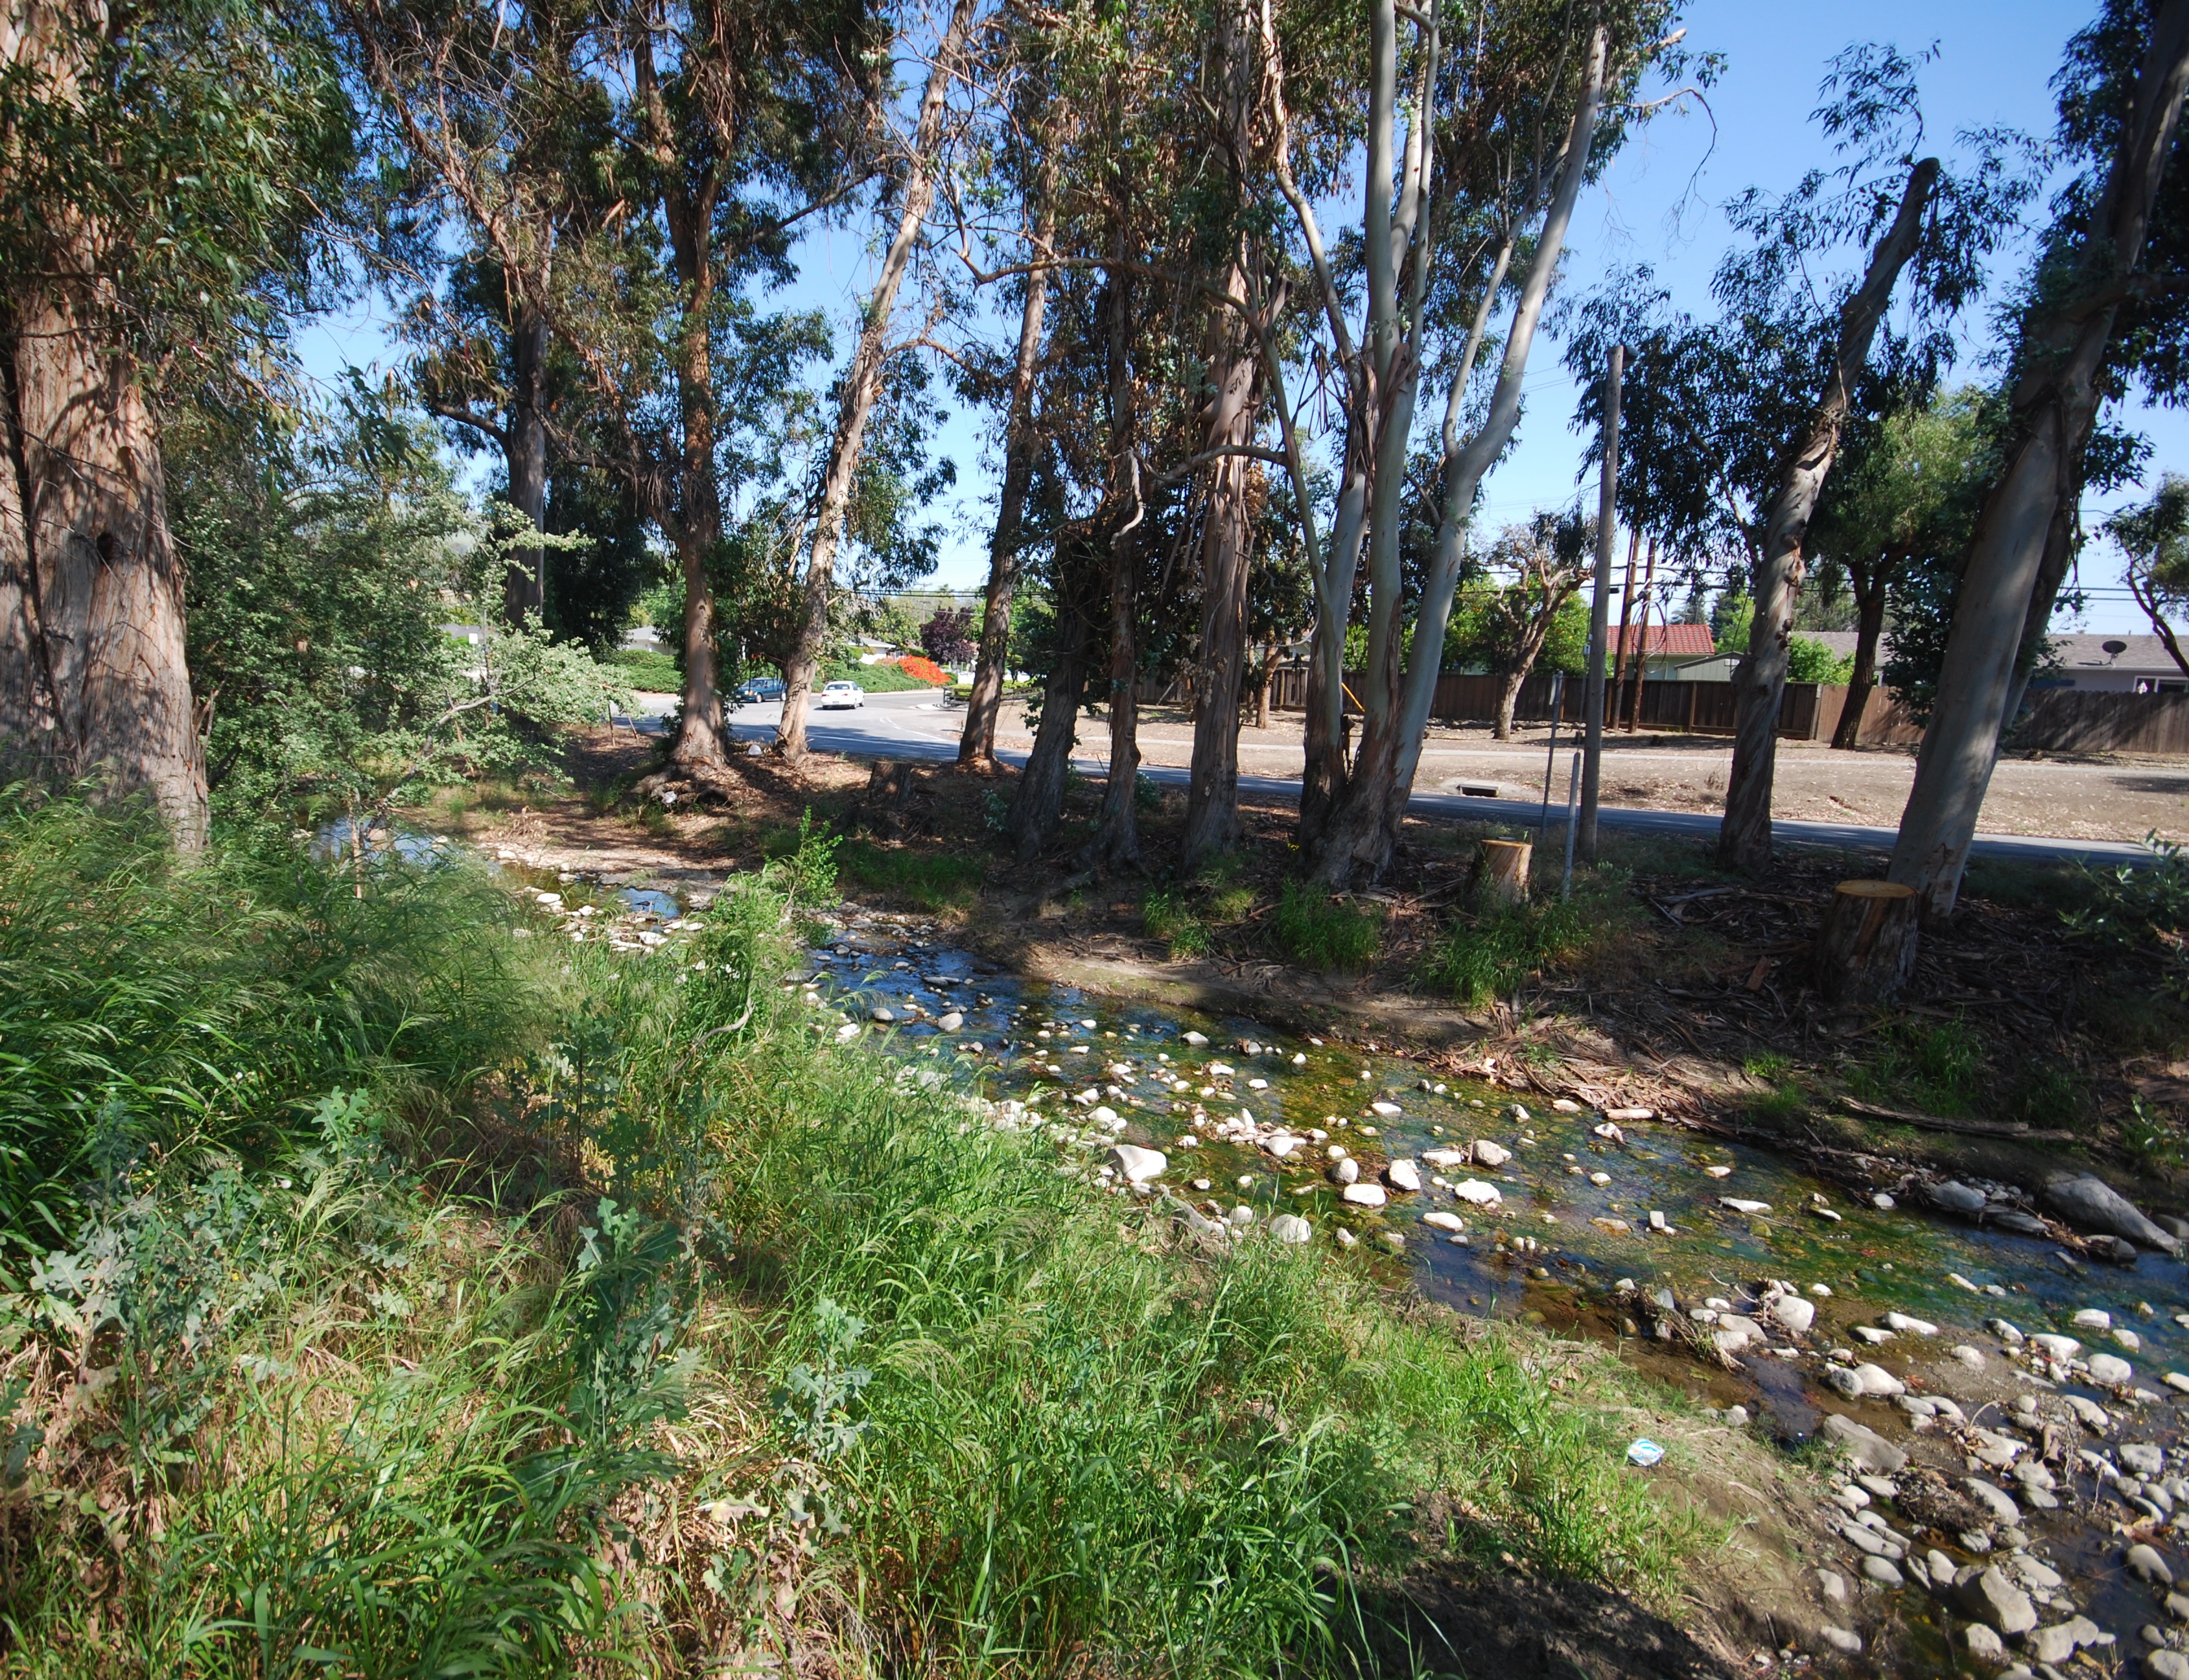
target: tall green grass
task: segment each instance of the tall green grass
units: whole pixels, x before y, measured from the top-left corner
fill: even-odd
[[[1598,925],[1587,908],[1576,902],[1553,900],[1546,903],[1511,905],[1489,915],[1456,917],[1431,943],[1419,970],[1423,982],[1469,1009],[1510,994],[1529,978],[1588,947]]]
[[[541,987],[521,966],[512,903],[476,869],[450,864],[423,868],[377,855],[364,873],[299,862],[291,846],[217,850],[201,861],[178,860],[143,820],[14,789],[0,795],[0,1230],[60,1239],[88,1186],[153,1157],[217,1148],[260,1157],[280,1149],[319,1097],[339,1084],[439,1097],[506,1056],[540,1018]]]
[[[796,853],[724,891],[699,937],[636,961],[579,944],[503,971],[539,1014],[505,1011],[503,1053],[481,1080],[450,1039],[441,1061],[382,1057],[394,1100],[352,1090],[287,1097],[265,1152],[151,1156],[86,1194],[72,1236],[0,1283],[0,1650],[9,1670],[40,1676],[800,1672],[1018,1676],[1349,1672],[1361,1570],[1408,1561],[1423,1501],[1468,1513],[1432,1550],[1648,1587],[1663,1582],[1685,1532],[1620,1465],[1625,1421],[1542,1369],[1540,1338],[1389,1310],[1377,1280],[1318,1244],[1289,1248],[1253,1231],[1205,1247],[1154,1203],[1103,1192],[1072,1140],[1013,1128],[936,1064],[845,1043],[781,981],[801,916],[834,875],[834,843],[807,834]],[[404,1163],[399,1108],[438,1079],[452,1135],[524,1140],[568,1185],[541,1202],[456,1197],[447,1165]],[[467,904],[477,885],[449,872],[368,878],[363,902]],[[229,1037],[261,1065],[291,1026],[264,1010],[236,1015]],[[201,878],[145,865],[139,920]],[[462,943],[408,947],[410,963],[466,963]],[[26,970],[14,1001],[35,1014],[33,987],[82,987]],[[1597,1362],[1595,1398],[1624,1400],[1615,1366]],[[301,898],[321,872],[291,857]]]
[[[1332,898],[1315,889],[1294,881],[1285,882],[1270,924],[1279,948],[1305,966],[1325,971],[1357,972],[1372,965],[1380,947],[1382,917],[1377,907]]]

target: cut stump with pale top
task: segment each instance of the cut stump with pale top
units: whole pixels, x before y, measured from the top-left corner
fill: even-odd
[[[1819,993],[1829,1004],[1855,1010],[1888,1003],[1898,994],[1912,973],[1917,947],[1919,908],[1913,887],[1875,879],[1840,882],[1827,908],[1815,952],[1815,979]]]

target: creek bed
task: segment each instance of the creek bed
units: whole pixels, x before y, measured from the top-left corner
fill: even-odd
[[[2181,1451],[2181,1393],[2164,1380],[2189,1365],[2189,1268],[2158,1253],[2125,1267],[2079,1259],[2050,1240],[1880,1206],[1778,1154],[1650,1121],[1524,1100],[1482,1082],[1427,1079],[1406,1060],[1270,1030],[1247,1018],[1202,1016],[1021,980],[953,947],[930,922],[846,907],[796,977],[825,1032],[867,1038],[1006,1106],[1012,1123],[1053,1134],[1094,1190],[1182,1203],[1206,1221],[1264,1225],[1281,1213],[1305,1219],[1308,1242],[1345,1247],[1461,1312],[1524,1320],[1615,1344],[1630,1362],[1738,1423],[1737,1406],[1789,1447],[1809,1441],[1834,1414],[1859,1423],[1954,1491],[1968,1527],[1943,1528],[1896,1505],[1897,1484],[1828,1470],[1827,1484],[1913,1548],[1893,1562],[1898,1589],[1864,1578],[1864,1551],[1834,1534],[1826,1561],[1845,1584],[1845,1603],[1819,1595],[1827,1621],[1901,1623],[1903,1672],[1993,1674],[2034,1660],[2047,1627],[2109,1636],[2090,1655],[2132,1666],[2151,1627],[2179,1647],[2163,1586],[2136,1578],[2123,1564],[2130,1544],[2147,1541],[2176,1570],[2189,1558],[2189,1459]],[[1977,1572],[1995,1567],[2028,1599],[2039,1628],[1993,1661],[1966,1649]],[[1104,1159],[1118,1143],[1163,1152],[1162,1171],[1132,1186]],[[1336,1150],[1387,1196],[1383,1207],[1357,1206],[1332,1179]],[[1966,1479],[1981,1475],[2022,1507],[2012,1521],[1967,1503]],[[1906,1391],[1848,1398],[1829,1385],[1868,1365]],[[2055,1361],[1996,1325],[2082,1343],[2072,1361]],[[1965,1580],[1928,1590],[1916,1567],[1936,1547]],[[2050,1490],[2016,1479],[2015,1468],[2050,1449]],[[2128,1444],[2160,1452],[2159,1474],[2139,1476],[2122,1451]],[[2127,1362],[2130,1377],[2101,1383],[2089,1366],[2101,1354]],[[1420,1190],[1394,1188],[1393,1162],[1416,1163]],[[1796,1334],[1776,1315],[1772,1281],[1807,1306],[1783,1309]],[[1881,1335],[1888,1312],[1920,1326]],[[2103,1329],[2074,1322],[2091,1309],[2110,1315]],[[1440,1166],[1480,1141],[1485,1158]]]

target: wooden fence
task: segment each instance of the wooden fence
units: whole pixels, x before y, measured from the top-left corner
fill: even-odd
[[[2124,752],[2163,755],[2189,755],[2189,693],[2135,693],[2033,688],[2009,740],[2016,748],[2061,752]],[[1643,683],[1641,727],[1652,732],[1731,735],[1736,704],[1732,683],[1649,680]],[[1790,682],[1785,687],[1778,733],[1783,740],[1829,741],[1835,731],[1849,692],[1844,686]],[[1494,722],[1503,679],[1493,675],[1447,672],[1440,677],[1432,706],[1432,716],[1446,722]],[[1922,727],[1889,689],[1874,688],[1864,711],[1858,744],[1913,746],[1922,740]],[[1534,725],[1551,721],[1552,677],[1533,674],[1522,684],[1514,709],[1515,722]],[[1296,666],[1278,670],[1271,702],[1277,710],[1304,710],[1305,670]],[[1569,676],[1563,687],[1559,721],[1577,726],[1584,713],[1584,681]],[[1355,715],[1360,673],[1349,673],[1346,710]],[[1621,717],[1631,702],[1631,687],[1621,695]]]

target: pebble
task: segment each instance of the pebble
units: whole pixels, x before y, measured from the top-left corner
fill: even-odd
[[[2073,1313],[2070,1321],[2075,1327],[2101,1331],[2108,1330],[2113,1323],[2108,1311],[2096,1309],[2084,1309]]]
[[[1349,1156],[1341,1156],[1331,1165],[1327,1174],[1332,1182],[1343,1185],[1350,1185],[1358,1182],[1360,1178],[1360,1169],[1357,1161]]]
[[[1826,1568],[1819,1568],[1815,1571],[1821,1592],[1827,1600],[1835,1604],[1846,1604],[1848,1596],[1847,1582],[1840,1572]]]
[[[1713,1165],[1705,1168],[1705,1174],[1713,1179],[1722,1179],[1731,1175],[1734,1168],[1729,1165]]]
[[[1423,1215],[1422,1221],[1424,1225],[1452,1232],[1457,1232],[1464,1230],[1464,1223],[1458,1215],[1445,1210],[1436,1210]]]
[[[1304,1243],[1311,1239],[1312,1229],[1309,1220],[1296,1214],[1285,1213],[1276,1216],[1270,1222],[1269,1230],[1275,1239],[1284,1243]]]
[[[1498,1205],[1502,1201],[1502,1194],[1496,1187],[1478,1179],[1469,1179],[1452,1186],[1453,1194],[1462,1200],[1478,1206],[1488,1207]]]
[[[1888,1193],[1881,1191],[1874,1194],[1871,1198],[1873,1207],[1881,1211],[1892,1211],[1897,1205],[1895,1199]]]
[[[1337,1230],[1336,1237],[1341,1247],[1349,1248],[1357,1246],[1358,1239],[1351,1230],[1341,1227]]]
[[[1771,1212],[1771,1204],[1764,1202],[1728,1196],[1721,1198],[1721,1204],[1732,1211],[1751,1215]]]
[[[2066,1662],[2082,1647],[2113,1643],[2113,1636],[2106,1634],[2087,1618],[2078,1615],[2067,1622],[2036,1630],[2028,1637],[2028,1649],[2039,1663],[2054,1665]]]
[[[1768,1311],[1771,1316],[1787,1330],[1796,1334],[1806,1333],[1813,1323],[1816,1309],[1813,1302],[1797,1295],[1788,1294],[1780,1296],[1770,1303]]]
[[[1827,1414],[1822,1420],[1819,1428],[1858,1469],[1892,1474],[1902,1468],[1907,1462],[1907,1454],[1865,1426],[1839,1414]]]
[[[1881,1555],[1864,1558],[1861,1569],[1865,1577],[1889,1588],[1898,1588],[1905,1585],[1904,1575],[1896,1564]]]
[[[1968,1476],[1962,1479],[1961,1486],[1988,1513],[1994,1520],[2005,1524],[2017,1524],[2021,1519],[2021,1510],[2012,1496],[1994,1484],[1980,1477]],[[2005,1627],[2005,1632],[2012,1632],[2019,1630]]]
[[[835,1037],[840,1042],[846,1042],[858,1037],[861,1030],[856,1023],[847,1023],[836,1030]]]
[[[1985,1321],[1985,1326],[2010,1347],[2021,1346],[2025,1339],[2023,1333],[2017,1326],[2002,1318],[1994,1317]]]
[[[2126,1566],[2130,1571],[2148,1583],[2172,1587],[2174,1581],[2173,1572],[2163,1556],[2149,1544],[2139,1543],[2130,1547],[2125,1557]]]
[[[2109,1414],[2096,1403],[2083,1396],[2069,1394],[2065,1396],[2066,1403],[2086,1427],[2101,1432],[2110,1427],[2112,1421]]]
[[[1388,1200],[1386,1191],[1379,1185],[1360,1183],[1345,1185],[1341,1192],[1341,1199],[1349,1204],[1369,1208],[1382,1208]]]
[[[1476,1140],[1472,1146],[1473,1159],[1475,1164],[1491,1168],[1501,1167],[1511,1159],[1511,1151],[1493,1141]]]
[[[2189,1680],[2189,1656],[2170,1650],[2152,1652],[2143,1659],[2144,1671],[2155,1680]]]
[[[1826,1623],[1819,1628],[1819,1637],[1835,1650],[1850,1655],[1859,1655],[1864,1647],[1858,1634]]]
[[[2141,1352],[2141,1338],[2137,1332],[2124,1327],[2115,1327],[2111,1333],[2116,1343],[2131,1352]]]
[[[1423,1186],[1418,1168],[1413,1161],[1407,1159],[1393,1160],[1386,1168],[1384,1176],[1387,1182],[1392,1188],[1403,1191],[1418,1191]]]
[[[1931,1337],[1938,1334],[1938,1327],[1936,1324],[1892,1310],[1884,1315],[1882,1321],[1886,1327],[1898,1332],[1911,1333],[1925,1337]]]
[[[2004,1643],[1998,1632],[1982,1622],[1971,1622],[1964,1632],[1964,1644],[1971,1656],[1981,1661],[1990,1663],[2004,1662],[2005,1654]]]
[[[1205,1046],[1208,1042],[1208,1037],[1196,1031],[1190,1031],[1182,1035],[1183,1042],[1189,1046],[1198,1047]]]
[[[960,1011],[952,1010],[939,1016],[936,1023],[940,1031],[946,1033],[954,1033],[961,1030],[964,1025],[964,1017]]]
[[[1110,1157],[1119,1174],[1129,1184],[1143,1184],[1160,1176],[1168,1169],[1168,1158],[1162,1151],[1128,1144],[1118,1144],[1111,1146]]]
[[[1972,1370],[1982,1370],[1985,1363],[1984,1356],[1981,1351],[1970,1344],[1960,1344],[1950,1349],[1950,1356]]]
[[[2055,1359],[2063,1362],[2072,1360],[2080,1354],[2083,1345],[2077,1338],[2056,1334],[2039,1333],[2028,1338],[2029,1343]]]
[[[1964,1610],[1974,1619],[1989,1624],[2000,1632],[2012,1637],[2028,1632],[2036,1626],[2038,1619],[2034,1605],[2023,1590],[2013,1583],[1997,1564],[1982,1570],[1958,1589]]]
[[[1383,1100],[1371,1102],[1369,1107],[1377,1116],[1387,1117],[1400,1115],[1402,1111],[1398,1104]]]

